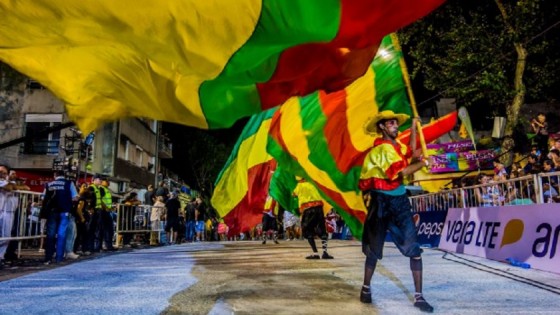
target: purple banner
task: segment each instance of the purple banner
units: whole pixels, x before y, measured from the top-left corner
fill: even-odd
[[[464,152],[474,150],[474,146],[471,140],[464,141],[460,141],[447,143],[437,144],[427,144],[427,148],[429,151],[430,155],[435,154],[435,155],[449,153],[460,152]]]
[[[430,168],[431,173],[438,173],[453,172],[474,170],[481,169],[492,169],[493,167],[492,162],[496,155],[494,150],[480,150],[479,151],[457,152],[430,156],[433,162],[431,169]]]
[[[539,204],[520,206],[475,208],[458,209],[454,208],[449,209],[444,225],[439,246],[440,249],[483,257],[499,261],[510,259],[530,264],[532,268],[548,271],[560,274],[560,207],[555,204]]]

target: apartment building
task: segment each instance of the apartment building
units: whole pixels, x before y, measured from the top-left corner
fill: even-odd
[[[75,128],[70,127],[44,134],[45,128],[57,129],[69,122],[63,103],[47,90],[34,81],[30,81],[20,91],[4,92],[0,94],[0,144],[25,137],[29,138],[15,145],[0,149],[0,160],[11,166],[33,191],[41,191],[44,183],[52,179],[52,168],[63,167],[77,177],[78,182],[89,181],[93,174],[101,174],[108,177],[112,183],[111,189],[115,192],[124,193],[133,188],[140,188],[155,183],[161,159],[172,158],[171,143],[161,135],[161,123],[150,119],[130,118],[104,124],[85,141],[87,135],[83,135]]]

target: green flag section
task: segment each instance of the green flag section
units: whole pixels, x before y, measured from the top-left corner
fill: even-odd
[[[297,197],[293,197],[293,191],[297,185],[297,181],[294,175],[286,171],[281,167],[277,167],[271,179],[269,188],[269,192],[270,196],[274,199],[286,210],[290,212],[299,216],[298,205]]]
[[[441,4],[444,0],[237,0],[233,1],[213,0],[80,0],[0,0],[0,60],[39,82],[64,101],[70,118],[86,133],[97,128],[102,122],[128,117],[143,117],[203,128],[228,128],[238,119],[281,104],[292,96],[303,96],[318,90],[335,91],[342,89],[364,74],[369,67],[382,37],[424,16]]]
[[[251,117],[241,134],[229,158],[217,179],[211,203],[228,226],[230,235],[238,235],[243,232],[247,232],[261,222],[264,207],[268,193],[268,189],[271,177],[277,164],[266,151],[266,143],[270,126],[271,118],[275,110],[271,109]]]

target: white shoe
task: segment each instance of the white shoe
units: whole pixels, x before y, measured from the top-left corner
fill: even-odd
[[[80,257],[80,256],[74,253],[75,252],[69,252],[71,253],[67,253],[65,257],[69,259],[76,259]]]

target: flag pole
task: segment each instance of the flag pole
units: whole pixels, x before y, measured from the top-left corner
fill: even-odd
[[[419,117],[414,96],[412,90],[408,71],[403,56],[400,57],[399,60],[403,78],[407,89],[407,94],[408,94],[412,111],[414,117]],[[417,129],[422,151],[422,154],[426,157],[428,157],[428,153],[424,135],[422,129],[421,123],[418,119],[416,126]],[[391,33],[391,38],[396,50],[402,52],[396,33]]]

